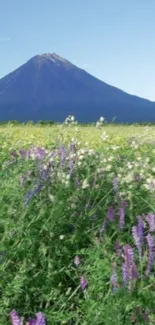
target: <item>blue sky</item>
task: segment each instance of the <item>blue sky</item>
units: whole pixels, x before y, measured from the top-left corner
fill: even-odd
[[[25,62],[34,55],[49,52],[54,52],[64,57],[104,81],[110,84],[118,87],[132,94],[135,94],[155,101],[155,0],[50,0],[0,0],[0,77],[12,71]]]

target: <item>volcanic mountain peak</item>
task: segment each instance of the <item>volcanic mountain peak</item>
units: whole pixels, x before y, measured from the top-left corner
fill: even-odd
[[[23,121],[30,120],[44,120],[63,121],[69,114],[74,114],[79,122],[92,122],[96,120],[101,116],[105,116],[107,120],[111,120],[117,116],[117,121],[126,122],[155,121],[155,103],[149,101],[135,96],[130,95],[97,79],[84,70],[77,67],[73,64],[55,53],[43,53],[45,54],[35,56],[16,70],[8,75],[0,79],[0,120],[19,120]]]
[[[55,53],[45,53],[41,55],[43,57],[53,61],[58,61],[65,62],[63,63],[70,62],[68,61],[62,57],[58,55]]]
[[[60,65],[63,66],[72,67],[73,65],[73,64],[64,58],[60,56],[55,53],[45,53],[43,54],[34,56],[34,57],[29,60],[30,61],[36,63],[43,63],[47,62],[45,61],[50,62],[58,66]]]

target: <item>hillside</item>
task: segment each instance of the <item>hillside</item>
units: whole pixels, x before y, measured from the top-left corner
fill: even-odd
[[[117,121],[126,122],[155,121],[155,103],[135,96],[130,95],[97,79],[85,71],[77,67],[65,59],[53,53],[49,54],[37,55],[13,72],[0,79],[0,120],[18,120],[22,121],[27,120],[47,120],[62,121],[70,114],[75,114],[78,121],[83,122],[92,122],[97,120],[101,115],[105,116],[108,121],[117,116]]]

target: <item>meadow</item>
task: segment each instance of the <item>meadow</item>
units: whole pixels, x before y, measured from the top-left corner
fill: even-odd
[[[155,324],[155,309],[154,305],[155,291],[155,262],[154,257],[155,247],[154,243],[155,235],[155,126],[143,126],[107,125],[101,120],[96,127],[75,125],[73,123],[49,126],[28,125],[24,126],[14,126],[10,123],[6,126],[0,126],[0,325],[43,325],[47,324],[86,325],[104,325]]]

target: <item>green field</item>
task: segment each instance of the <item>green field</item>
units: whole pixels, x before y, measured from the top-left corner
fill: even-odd
[[[140,126],[104,125],[99,129],[94,126],[63,125],[45,126],[30,125],[20,126],[9,125],[0,127],[0,325],[10,325],[9,313],[15,309],[19,315],[24,317],[25,324],[29,317],[35,317],[36,312],[41,312],[46,316],[47,324],[88,325],[104,325],[155,324],[155,310],[154,306],[155,290],[155,262],[154,258],[155,216],[155,126]],[[11,323],[19,325],[23,323]]]

